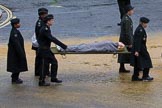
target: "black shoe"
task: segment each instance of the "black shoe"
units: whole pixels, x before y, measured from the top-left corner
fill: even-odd
[[[150,81],[154,80],[154,78],[149,76],[148,77],[144,77],[143,80],[144,81]]]
[[[51,82],[60,83],[62,83],[62,80],[58,80],[57,78],[55,79],[51,79]]]
[[[19,79],[15,80],[12,80],[12,84],[22,84],[23,82],[23,80]]]
[[[119,69],[119,73],[130,73],[130,70],[123,69]]]
[[[45,81],[39,81],[39,86],[50,86],[50,83],[46,83]]]
[[[136,77],[132,77],[132,81],[143,81],[143,79],[141,78]]]

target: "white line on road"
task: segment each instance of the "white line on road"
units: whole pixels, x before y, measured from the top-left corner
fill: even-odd
[[[6,12],[7,13],[7,17],[6,20],[1,23],[0,24],[0,28],[2,28],[8,25],[9,23],[10,25],[10,21],[13,17],[13,14],[11,10],[6,7],[2,5],[0,5],[0,8]]]

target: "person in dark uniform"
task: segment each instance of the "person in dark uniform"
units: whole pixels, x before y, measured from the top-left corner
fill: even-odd
[[[133,54],[132,61],[131,65],[134,66],[134,73],[132,77],[132,81],[143,81],[141,80],[148,81],[152,81],[153,79],[153,78],[149,76],[149,72],[150,68],[154,67],[152,66],[152,62],[148,51],[147,50],[146,41],[147,43],[147,35],[145,29],[146,28],[147,28],[149,21],[149,19],[145,17],[141,17],[140,19],[140,23],[136,30],[135,29],[134,38],[132,53]],[[139,77],[139,73],[140,69],[143,69],[143,75],[142,79],[140,78]]]
[[[120,16],[121,21],[123,17],[126,13],[127,13],[125,8],[127,5],[131,5],[131,4],[130,0],[117,0],[119,8]],[[119,27],[121,24],[122,23],[118,23]]]
[[[38,11],[39,18],[36,23],[35,30],[36,40],[38,38],[40,29],[44,24],[43,20],[44,18],[48,13],[48,9],[44,8],[39,8]],[[40,65],[41,62],[39,57],[38,56],[38,47],[40,46],[36,46],[32,45],[32,49],[36,51],[35,64],[35,76],[39,76],[39,72],[41,71],[40,69],[41,63]],[[49,75],[49,71],[47,74]]]
[[[130,51],[131,51],[132,46],[133,42],[133,23],[131,17],[130,19],[131,14],[132,16],[134,12],[134,8],[130,5],[129,4],[126,8],[126,12],[127,12],[123,17],[121,23],[121,30],[119,42],[121,42],[125,44],[129,52]],[[126,71],[124,64],[126,63],[130,63],[130,54],[119,54],[118,57],[118,63],[120,63],[120,65],[119,72],[122,73],[127,73],[131,71],[127,70]]]
[[[12,83],[17,84],[21,84],[24,82],[19,78],[20,72],[28,71],[27,65],[26,54],[24,48],[24,40],[20,32],[17,28],[21,27],[20,26],[20,20],[17,18],[11,20],[12,29],[10,33],[9,41],[8,46],[7,63],[7,71],[12,73],[11,77],[12,79]]]
[[[49,86],[50,84],[51,83],[46,83],[45,81],[46,71],[47,73],[49,69],[48,65],[51,64],[51,82],[60,83],[62,83],[62,81],[57,79],[57,76],[58,64],[57,60],[52,52],[50,48],[51,44],[51,42],[52,42],[61,47],[64,49],[65,49],[68,47],[60,41],[54,37],[52,36],[50,28],[54,22],[54,18],[52,14],[47,15],[44,19],[45,25],[40,29],[39,38],[38,36],[38,41],[39,45],[38,54],[41,59],[42,63],[41,62],[42,66],[41,66],[42,68],[40,74],[39,82],[39,86]]]

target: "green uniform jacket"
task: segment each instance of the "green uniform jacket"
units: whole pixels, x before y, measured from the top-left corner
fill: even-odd
[[[133,23],[131,19],[128,15],[126,15],[122,18],[121,25],[121,31],[119,41],[124,43],[126,46],[134,44],[133,43]],[[118,63],[130,63],[130,54],[119,54],[118,59]],[[128,48],[128,51],[132,50]]]
[[[152,62],[149,54],[147,50],[146,41],[147,43],[147,35],[145,29],[140,25],[139,25],[136,30],[134,35],[134,39],[132,51],[132,56],[131,65],[134,66],[135,60],[136,59],[134,55],[135,52],[139,52],[139,56],[137,58],[137,64],[138,68],[152,68],[153,66],[152,67]]]

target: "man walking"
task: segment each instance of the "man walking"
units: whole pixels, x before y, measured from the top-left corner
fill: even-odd
[[[57,76],[58,64],[57,60],[52,52],[50,48],[51,42],[52,42],[58,45],[64,49],[68,48],[67,47],[67,46],[54,37],[52,36],[50,28],[54,22],[54,18],[53,15],[49,14],[51,15],[47,15],[44,19],[44,21],[45,25],[40,29],[40,33],[38,34],[40,34],[38,38],[39,47],[38,54],[40,58],[41,56],[41,62],[42,66],[41,66],[42,68],[40,74],[39,82],[39,86],[49,86],[50,84],[45,82],[46,72],[48,72],[49,68],[49,64],[51,64],[51,82],[60,83],[62,83],[62,81],[57,79]]]
[[[134,73],[132,77],[132,81],[143,81],[141,80],[148,81],[152,81],[153,79],[153,78],[149,76],[149,72],[150,68],[154,67],[152,66],[152,62],[149,54],[147,50],[146,41],[147,43],[147,35],[145,29],[146,28],[147,28],[149,21],[149,19],[145,17],[141,17],[140,19],[140,23],[135,32],[134,37],[133,49],[132,52],[133,56],[131,65],[134,66]],[[140,69],[143,69],[143,75],[142,79],[140,78],[139,77],[139,73]]]

